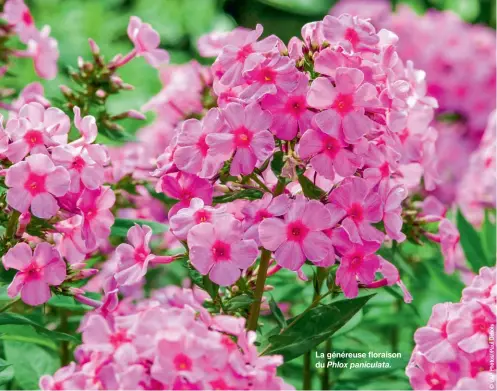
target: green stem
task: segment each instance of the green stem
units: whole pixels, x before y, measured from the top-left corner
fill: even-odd
[[[60,351],[61,362],[62,366],[68,365],[70,362],[70,360],[69,341],[67,341],[63,340],[62,342],[61,340],[61,353]],[[68,315],[67,311],[63,310],[60,313],[60,330],[63,332],[67,333],[68,331]]]
[[[261,188],[263,190],[266,192],[271,193],[270,189],[258,178],[256,174],[253,174],[251,177]]]
[[[16,298],[8,303],[2,307],[0,309],[0,313],[4,312],[20,300],[20,298]]]
[[[256,286],[254,294],[254,301],[251,306],[250,313],[247,325],[247,329],[255,331],[257,328],[260,311],[265,284],[267,276],[267,273],[271,257],[271,251],[264,249],[262,251],[261,258],[257,275]]]
[[[323,372],[321,376],[321,389],[324,390],[329,390],[331,389],[330,384],[330,377],[329,370],[326,364]],[[328,354],[331,352],[332,348],[332,342],[330,337],[325,343],[325,356],[328,357]]]
[[[13,210],[12,214],[9,219],[7,224],[6,231],[6,237],[10,239],[10,238],[14,238],[14,236],[17,230],[17,227],[19,219],[21,213],[17,210]]]
[[[310,351],[304,354],[303,375],[303,385],[302,389],[305,390],[310,390],[312,386],[312,382],[311,361],[311,353]]]

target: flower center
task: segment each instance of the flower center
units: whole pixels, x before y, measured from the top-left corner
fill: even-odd
[[[197,143],[197,147],[202,155],[203,156],[205,157],[207,154],[208,150],[208,146],[206,142],[206,134],[202,134]]]
[[[287,240],[292,241],[299,242],[301,243],[306,237],[309,232],[309,228],[305,225],[304,225],[302,221],[295,221],[287,225]]]
[[[323,147],[324,153],[330,157],[331,158],[335,158],[338,153],[339,152],[341,147],[340,143],[336,138],[328,136],[325,136],[323,140]]]
[[[29,267],[25,269],[24,272],[25,273],[27,278],[32,279],[36,279],[40,276],[42,269],[38,267],[36,263],[34,262],[28,266]]]
[[[436,374],[432,373],[427,375],[425,379],[427,384],[431,385],[430,389],[433,390],[441,390],[445,389],[445,384],[446,382]]]
[[[255,220],[255,223],[258,223],[262,221],[266,218],[272,217],[273,215],[265,209],[261,209],[256,212],[254,220]]]
[[[193,197],[191,191],[184,189],[183,189],[180,196],[180,199],[184,201],[189,202]]]
[[[194,215],[194,219],[197,225],[198,224],[204,222],[210,222],[211,220],[211,214],[209,211],[202,209],[200,210],[198,210]]]
[[[25,10],[22,15],[22,19],[25,24],[27,25],[31,25],[33,24],[33,20],[32,16],[28,10]]]
[[[109,341],[112,346],[116,349],[125,343],[131,342],[131,340],[127,335],[127,334],[126,330],[120,329],[110,336]]]
[[[364,218],[363,208],[361,204],[357,203],[353,203],[349,209],[347,213],[349,217],[353,219],[355,223],[361,223]]]
[[[230,260],[231,246],[227,243],[223,242],[219,240],[217,240],[214,244],[212,248],[212,252],[213,256],[215,262],[220,262]]]
[[[32,148],[35,146],[44,144],[43,140],[43,136],[40,131],[33,130],[31,130],[27,132],[26,133],[23,138],[24,138],[25,142]]]
[[[379,167],[382,178],[385,178],[390,176],[390,170],[389,166],[387,162],[384,163]]]
[[[77,156],[73,161],[72,166],[72,168],[79,172],[81,172],[83,168],[84,168],[86,164],[84,160],[81,156]]]
[[[276,79],[276,73],[273,69],[265,67],[260,70],[259,79],[262,83],[267,84],[274,84],[274,83]]]
[[[239,148],[248,148],[252,139],[252,134],[249,130],[244,127],[235,130],[234,133],[234,142],[236,147]]]
[[[363,258],[364,257],[360,254],[355,254],[350,260],[350,267],[352,270],[356,270],[360,268],[362,264]]]
[[[286,104],[286,111],[292,115],[297,118],[300,118],[301,115],[304,114],[307,109],[305,98],[305,96],[295,96],[289,98]]]
[[[226,383],[223,379],[219,378],[218,379],[210,382],[210,384],[213,390],[227,390],[231,389]]]
[[[177,355],[176,355],[173,361],[175,366],[176,370],[183,371],[190,371],[192,368],[192,361],[189,357],[182,353],[181,353]]]
[[[250,44],[243,47],[238,51],[237,56],[237,60],[240,62],[244,62],[247,57],[252,53],[253,53],[253,50]]]
[[[34,173],[30,173],[26,182],[25,183],[25,189],[27,190],[34,196],[38,194],[46,192],[45,188],[45,184],[46,176],[44,175],[38,175]]]
[[[356,30],[352,28],[347,28],[344,35],[344,38],[350,42],[355,49],[356,45],[360,42],[360,40],[359,36]]]
[[[354,99],[353,95],[349,94],[338,94],[333,103],[331,107],[336,111],[342,116],[344,116],[350,112],[353,111],[354,107]]]
[[[489,328],[489,325],[485,318],[486,317],[480,316],[482,317],[476,317],[473,321],[473,329],[475,333],[487,333]]]
[[[135,259],[137,263],[144,263],[145,260],[149,254],[143,246],[139,247],[140,248],[135,249]]]

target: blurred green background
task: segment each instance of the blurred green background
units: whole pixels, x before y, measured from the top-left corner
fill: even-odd
[[[38,27],[47,24],[51,26],[53,36],[59,41],[60,57],[60,73],[55,81],[42,81],[48,98],[55,102],[60,98],[59,84],[69,84],[67,68],[76,66],[78,55],[89,58],[90,54],[86,38],[91,37],[97,42],[107,59],[130,50],[131,45],[125,33],[130,15],[137,15],[160,32],[163,47],[170,52],[173,63],[183,63],[195,58],[204,63],[209,62],[199,57],[196,48],[196,41],[199,36],[214,29],[228,30],[238,25],[253,28],[256,23],[263,23],[266,34],[276,34],[286,41],[294,35],[300,35],[301,26],[310,21],[321,19],[334,4],[333,0],[33,0],[28,2]],[[391,361],[392,368],[381,370],[330,371],[331,387],[337,389],[410,389],[408,380],[404,374],[404,369],[413,347],[412,335],[417,328],[427,323],[433,304],[446,301],[459,301],[463,285],[457,275],[449,276],[443,272],[443,262],[437,249],[433,246],[416,247],[408,244],[395,253],[385,249],[384,257],[399,266],[404,280],[414,296],[414,302],[409,305],[403,304],[397,288],[381,290],[353,320],[332,338],[332,349],[336,351],[397,351],[402,353],[402,359]],[[133,108],[137,109],[162,88],[156,73],[141,58],[127,65],[119,72],[124,81],[137,87],[134,91],[121,93],[110,102],[110,111],[116,113]],[[468,22],[485,24],[495,27],[495,0],[399,0],[392,2],[392,6],[407,2],[420,14],[429,8],[452,9]],[[271,278],[268,282],[274,286],[273,296],[278,303],[291,303],[289,316],[297,314],[308,306],[313,294],[312,284],[297,281],[291,272],[282,272]],[[14,77],[1,79],[5,86],[20,89],[28,83],[37,80],[31,61],[20,58],[13,68]],[[302,387],[302,356],[285,364],[279,372],[298,389]],[[183,272],[172,267],[157,279],[159,286],[180,281]],[[319,389],[323,371],[313,368],[314,376],[313,388]],[[266,316],[266,330],[272,326],[273,320]],[[131,126],[140,126],[139,121],[130,121]],[[307,269],[309,277],[313,273]]]

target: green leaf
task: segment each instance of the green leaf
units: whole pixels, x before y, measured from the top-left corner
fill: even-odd
[[[483,247],[487,257],[487,264],[493,266],[496,262],[496,231],[495,218],[496,220],[495,210],[485,210],[485,217],[482,228],[481,236]],[[491,221],[492,218],[494,222]]]
[[[14,371],[13,366],[3,359],[0,358],[0,386],[4,386],[6,384],[11,381],[14,375]]]
[[[441,260],[435,259],[427,259],[423,264],[427,268],[430,275],[431,279],[436,285],[439,289],[439,290],[445,294],[447,299],[454,302],[458,302],[461,297],[461,293],[465,286],[457,274],[448,275],[443,269],[441,265]]]
[[[309,16],[319,16],[320,18],[328,12],[332,3],[328,0],[259,0],[260,2],[265,3],[271,6],[291,13]]]
[[[253,303],[254,299],[248,295],[242,294],[243,295],[236,296],[229,300],[226,304],[226,309],[233,311],[240,309],[244,309],[247,308]]]
[[[462,19],[466,21],[471,22],[475,21],[478,16],[480,12],[480,4],[479,0],[445,0],[445,9],[451,10],[460,15]]]
[[[269,302],[269,306],[272,314],[275,319],[281,328],[283,328],[287,327],[287,322],[281,310],[274,299],[272,295]]]
[[[206,275],[202,277],[203,286],[204,288],[211,297],[213,299],[214,299],[218,296],[219,290],[219,285],[211,281],[208,275]]]
[[[46,329],[46,328],[39,324],[21,315],[13,313],[0,313],[0,325],[23,325],[32,326],[36,331],[39,334],[55,340],[70,341],[79,343],[79,340],[73,336],[67,334]]]
[[[305,196],[311,199],[319,199],[326,194],[323,190],[318,187],[310,180],[303,174],[302,174],[298,176],[298,180],[302,188],[303,192]]]
[[[483,249],[479,233],[474,228],[466,219],[459,209],[457,212],[457,225],[460,235],[460,242],[466,258],[473,272],[478,274],[481,267],[486,266],[486,255]]]
[[[47,374],[53,374],[60,366],[60,361],[57,355],[37,345],[24,342],[12,341],[4,341],[4,349],[7,362],[13,366],[14,370],[14,377],[16,382],[22,389],[31,390],[39,389],[38,385],[40,377]]]
[[[281,173],[282,169],[284,165],[283,156],[283,152],[279,151],[275,153],[274,152],[273,158],[271,162],[271,169],[277,178],[278,177],[282,174]]]
[[[294,321],[290,321],[289,326],[277,335],[270,336],[268,340],[270,344],[265,350],[265,354],[279,354],[283,355],[285,361],[291,360],[307,352],[324,341],[329,338],[349,321],[375,294],[350,299],[340,300],[326,305],[322,305],[314,308],[305,313]]]
[[[67,296],[55,295],[47,303],[48,305],[54,307],[66,309],[72,311],[84,311],[91,310],[91,307],[78,302],[72,297]]]
[[[252,189],[247,189],[239,191],[234,193],[228,194],[222,196],[218,196],[213,198],[213,205],[222,203],[226,203],[231,202],[238,199],[246,199],[253,200],[262,198],[262,192],[258,190]]]
[[[141,226],[145,225],[149,226],[154,234],[160,234],[168,231],[169,227],[167,225],[153,221],[146,220],[140,219],[127,219],[117,218],[114,224],[111,229],[111,235],[123,237],[126,237],[128,230],[136,224]]]

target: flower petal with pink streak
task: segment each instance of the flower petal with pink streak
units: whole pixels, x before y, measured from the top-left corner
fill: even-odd
[[[286,226],[282,219],[275,218],[267,218],[260,223],[258,231],[259,233],[259,238],[263,246],[267,249],[271,251],[275,251],[286,239]]]

